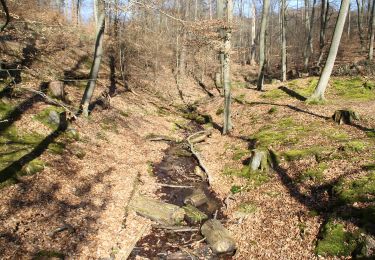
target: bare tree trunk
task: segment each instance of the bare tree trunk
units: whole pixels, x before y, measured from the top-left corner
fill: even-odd
[[[324,55],[323,51],[325,44],[325,39],[327,24],[328,20],[329,4],[328,0],[322,0],[321,7],[321,15],[320,20],[321,18],[320,31],[320,39],[319,43],[320,53],[317,64],[317,66],[320,66],[321,63]]]
[[[255,43],[256,33],[256,10],[254,0],[251,5],[251,15],[252,13],[251,22],[251,33],[250,52],[250,64],[252,65],[256,64],[255,57],[256,47]]]
[[[281,39],[282,43],[281,58],[282,56],[281,63],[281,79],[283,82],[286,81],[287,59],[286,40],[286,0],[281,0]]]
[[[216,15],[219,20],[224,18],[224,0],[216,0]],[[222,50],[221,50],[219,55],[220,65],[220,87],[223,87],[224,77],[223,65],[224,63],[224,54]],[[219,29],[220,37],[223,38],[224,38],[224,32],[222,28]]]
[[[226,8],[227,14],[227,24],[225,32],[224,45],[224,61],[223,65],[224,83],[224,117],[223,134],[228,134],[232,130],[231,113],[231,69],[230,63],[231,61],[230,57],[231,49],[231,29],[233,17],[233,4],[232,0],[227,0],[227,4]]]
[[[351,4],[349,4],[348,13],[348,19],[347,24],[348,22],[347,31],[347,35],[349,39],[351,35]]]
[[[212,20],[212,0],[208,0],[209,10],[209,19]]]
[[[312,95],[309,99],[310,102],[319,101],[324,100],[324,94],[328,84],[329,79],[331,75],[338,50],[342,34],[344,27],[350,0],[342,0],[341,5],[334,32],[327,60],[319,80],[317,87]]]
[[[98,20],[97,32],[95,45],[94,58],[90,72],[89,81],[85,90],[81,103],[80,109],[83,115],[87,117],[89,113],[89,106],[96,84],[97,79],[102,58],[103,54],[103,43],[105,28],[105,0],[95,0],[97,5],[96,9]]]
[[[373,52],[374,42],[375,24],[375,5],[373,2],[372,6],[371,23],[370,32],[369,49],[368,58],[371,62],[373,59]]]
[[[265,51],[266,45],[266,33],[267,21],[270,4],[270,0],[264,0],[263,3],[262,17],[261,22],[260,35],[259,46],[260,44],[259,51],[259,69],[257,85],[257,90],[261,91],[262,90],[263,90],[264,79],[265,61],[265,57],[266,49]]]
[[[363,51],[365,47],[364,46],[363,30],[362,25],[363,11],[363,7],[359,1],[360,0],[356,0],[357,6],[357,21],[358,31],[361,47],[362,51]]]
[[[4,24],[0,26],[0,32],[4,31],[7,26],[8,25],[10,21],[10,17],[9,10],[7,6],[6,0],[0,0],[2,6],[5,13],[6,19],[6,20]]]
[[[305,49],[305,53],[304,66],[305,71],[307,71],[310,58],[313,52],[313,45],[312,41],[313,29],[315,14],[315,10],[316,0],[313,0],[312,10],[309,25],[310,26],[308,31],[307,42]]]

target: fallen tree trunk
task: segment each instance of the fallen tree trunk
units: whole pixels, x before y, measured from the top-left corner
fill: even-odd
[[[230,235],[229,233],[221,223],[217,220],[208,220],[202,225],[201,230],[202,235],[206,237],[206,240],[210,246],[214,253],[222,254],[225,253],[230,253],[235,251],[236,247],[235,241],[234,240]]]
[[[195,207],[191,205],[188,205],[182,208],[185,210],[185,217],[187,221],[188,222],[194,225],[202,222],[208,219],[208,216]]]
[[[197,160],[200,167],[204,172],[207,176],[208,184],[211,185],[212,181],[212,177],[209,173],[205,165],[204,164],[202,159],[200,155],[194,146],[194,137],[195,139],[198,135],[199,136],[203,135],[204,132],[208,132],[206,131],[201,131],[194,134],[193,134],[187,138],[187,141],[190,147],[190,149],[193,154]],[[207,133],[206,138],[208,135]]]
[[[144,217],[148,218],[161,224],[168,225],[175,225],[180,223],[184,220],[185,211],[181,208],[175,205],[166,203],[152,199],[144,197],[145,196],[139,196],[133,200],[131,204],[131,208],[135,210],[138,214]]]
[[[198,207],[206,203],[207,203],[208,199],[207,197],[202,189],[196,189],[198,190],[194,190],[193,193],[185,198],[184,201],[185,204],[189,204],[193,206]]]

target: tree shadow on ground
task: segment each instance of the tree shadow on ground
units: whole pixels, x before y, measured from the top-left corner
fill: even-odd
[[[375,235],[375,225],[370,223],[361,217],[368,215],[367,219],[371,219],[371,215],[375,217],[375,207],[370,207],[358,208],[347,202],[342,201],[336,195],[333,188],[346,178],[354,175],[358,173],[358,171],[353,171],[344,173],[330,181],[328,183],[318,184],[308,187],[303,187],[309,191],[304,193],[303,193],[298,185],[296,180],[289,175],[287,170],[283,168],[279,165],[275,154],[271,150],[271,158],[273,162],[274,168],[282,183],[287,189],[290,195],[310,210],[316,212],[322,219],[324,223],[333,218],[348,221],[362,229],[368,234]]]
[[[299,100],[300,101],[306,101],[307,99],[307,98],[301,95],[295,91],[291,89],[284,86],[281,86],[277,88],[281,90],[290,96],[295,98]]]
[[[0,71],[0,78],[4,79],[8,79],[10,76],[10,81],[3,89],[0,93],[0,98],[6,96],[11,97],[13,93],[13,87],[17,84],[22,83],[22,74],[21,76],[23,70],[28,68],[31,66],[38,55],[38,50],[36,47],[36,41],[34,38],[30,38],[28,44],[23,48],[22,53],[22,58],[20,61],[9,64],[2,64],[2,71]]]
[[[60,117],[60,123],[57,129],[47,136],[37,145],[33,149],[33,150],[12,163],[0,171],[0,183],[4,182],[11,178],[15,178],[18,172],[20,172],[24,166],[33,160],[39,157],[47,150],[49,145],[55,141],[57,137],[59,137],[67,128],[66,114],[61,112]]]

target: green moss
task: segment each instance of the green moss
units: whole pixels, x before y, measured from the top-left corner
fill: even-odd
[[[249,151],[240,149],[236,149],[232,158],[232,159],[237,161],[242,159],[244,156],[249,154]]]
[[[240,104],[244,104],[246,103],[245,98],[245,94],[240,94],[242,95],[239,95],[233,98],[235,102],[239,103]]]
[[[121,116],[125,117],[129,117],[130,116],[130,112],[129,111],[121,110],[119,111],[121,112],[119,112]]]
[[[273,114],[277,112],[277,107],[274,106],[270,108],[268,112],[268,114]]]
[[[252,214],[256,212],[258,207],[255,204],[248,202],[246,203],[242,203],[238,206],[237,211],[248,214]]]
[[[320,163],[320,164],[313,168],[309,169],[305,171],[298,177],[298,181],[301,182],[303,182],[307,180],[311,180],[316,182],[320,182],[323,181],[324,175],[324,171],[328,168],[327,164],[323,163]]]
[[[203,222],[204,220],[208,219],[208,216],[195,207],[191,205],[187,205],[182,208],[185,210],[185,216],[189,222],[194,224]]]
[[[346,144],[345,145],[344,150],[350,152],[360,152],[366,149],[366,143],[365,143],[361,141],[351,141]]]
[[[340,202],[345,204],[349,203],[358,202],[375,202],[375,172],[371,172],[367,176],[360,178],[356,180],[348,181],[344,181],[338,184],[334,189],[335,192]]]
[[[218,108],[216,112],[216,116],[217,114],[218,116],[222,114],[223,114],[224,110],[223,108]]]
[[[358,246],[357,237],[349,232],[345,231],[343,224],[336,224],[331,220],[325,224],[322,234],[322,238],[318,242],[315,251],[317,255],[324,256],[349,256],[355,251]]]
[[[316,146],[312,147],[304,149],[300,149],[290,150],[282,153],[281,155],[288,161],[292,161],[297,160],[310,156],[317,156],[324,151],[328,150],[330,148],[325,147]]]
[[[349,136],[345,131],[337,129],[329,128],[328,129],[324,129],[322,130],[322,134],[326,136],[328,138],[334,141],[349,141],[350,137]]]
[[[11,104],[7,103],[4,102],[0,100],[0,121],[6,119],[8,114],[13,111],[14,107]]]
[[[286,93],[279,89],[274,89],[270,90],[260,96],[261,98],[274,100],[277,99],[286,98],[289,96]]]
[[[267,147],[271,145],[283,143],[288,139],[288,134],[285,132],[278,131],[269,129],[264,129],[262,130],[261,130],[257,133],[251,136],[251,139],[255,139],[259,142],[259,146],[263,147]]]
[[[105,117],[100,123],[100,125],[103,130],[110,131],[117,133],[118,133],[118,125],[117,121],[114,118],[110,117]]]
[[[250,183],[252,185],[256,187],[261,185],[269,181],[270,180],[270,176],[262,171],[252,171],[249,166],[244,166],[240,169],[237,169],[226,166],[227,167],[224,167],[223,173],[224,175],[241,177],[247,179]]]
[[[317,78],[313,78],[309,80],[307,84],[303,82],[303,81],[299,79],[289,82],[288,87],[296,92],[300,95],[304,97],[308,97],[312,94],[315,89],[318,82],[318,80]]]
[[[364,87],[364,84],[369,85],[373,82],[364,82],[363,78],[358,77],[354,77],[356,78],[346,79],[348,78],[340,79],[335,79],[331,81],[332,89],[330,92],[333,92],[333,94],[337,95],[344,99],[350,100],[367,101],[371,100],[375,100],[375,89],[369,88]]]
[[[51,106],[49,106],[34,116],[34,120],[35,119],[40,122],[54,130],[55,130],[58,128],[58,124],[55,124],[57,123],[51,121],[49,114],[54,111],[57,112],[59,114],[64,111],[64,109],[59,107]]]
[[[45,166],[44,162],[42,160],[36,159],[27,164],[27,165],[23,167],[22,171],[22,175],[31,175],[35,174],[44,170]]]
[[[243,187],[242,186],[234,185],[233,185],[230,190],[232,194],[235,194],[240,193],[243,189]]]
[[[64,151],[66,147],[66,145],[64,143],[60,142],[55,142],[48,145],[48,151],[54,154],[62,154]]]
[[[247,87],[247,83],[245,82],[238,81],[234,81],[233,83],[232,81],[231,87],[235,89],[236,88],[245,88]]]
[[[36,255],[32,258],[35,260],[49,259],[53,259],[56,258],[60,259],[64,259],[65,257],[66,256],[62,253],[57,251],[51,250],[42,250],[35,254]]]

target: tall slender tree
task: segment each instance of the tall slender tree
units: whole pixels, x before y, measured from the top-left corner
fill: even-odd
[[[375,24],[375,5],[373,2],[372,6],[371,23],[370,32],[369,47],[368,58],[371,62],[373,59],[373,52],[374,42]]]
[[[281,53],[281,78],[283,82],[286,81],[287,62],[287,58],[286,39],[286,0],[281,0],[281,9],[280,7],[281,15],[281,46],[282,44]]]
[[[324,67],[316,88],[314,92],[308,101],[311,102],[320,101],[324,100],[324,96],[328,83],[330,77],[333,69],[339,46],[342,34],[344,28],[350,0],[342,0],[338,17],[336,23],[331,44],[329,52],[326,63]]]
[[[231,29],[233,18],[233,0],[226,0],[226,24],[224,42],[224,59],[223,63],[224,91],[224,117],[223,134],[228,134],[232,130],[231,113],[231,64],[231,60],[230,56],[231,50]]]
[[[256,47],[255,43],[256,33],[256,12],[255,3],[253,0],[251,3],[251,32],[250,51],[250,64],[253,65],[256,63],[255,60],[255,55]]]
[[[267,22],[270,5],[270,0],[264,0],[263,3],[262,15],[260,32],[259,47],[259,70],[257,84],[257,90],[261,91],[263,90],[264,80],[264,76],[266,61],[265,63],[266,45],[266,32]]]
[[[94,59],[91,68],[88,83],[81,101],[81,105],[80,109],[83,115],[87,117],[89,114],[89,105],[92,98],[94,92],[99,71],[103,54],[103,44],[105,28],[105,0],[96,0],[95,3],[96,7],[95,8],[97,20],[96,29],[96,39],[95,44]]]

